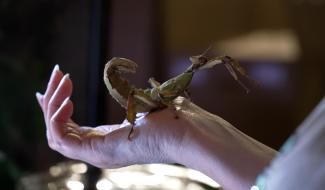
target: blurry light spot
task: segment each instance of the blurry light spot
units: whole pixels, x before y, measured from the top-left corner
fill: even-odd
[[[195,170],[189,169],[188,173],[187,174],[188,178],[194,181],[198,181],[202,183],[204,183],[213,187],[219,188],[220,186],[220,185],[210,178],[200,172],[199,172]]]
[[[56,190],[57,189],[57,185],[54,183],[48,183],[47,185],[49,190]]]
[[[165,176],[159,175],[150,175],[152,176],[148,176],[147,179],[147,185],[154,186],[158,186],[158,185],[163,183],[169,179]],[[144,184],[146,183],[141,183]]]
[[[204,188],[203,188],[199,185],[195,183],[189,183],[186,188],[186,190],[204,190]]]
[[[84,188],[84,184],[82,182],[78,181],[69,180],[68,182],[67,180],[66,186],[71,190],[83,190]]]
[[[241,36],[218,42],[216,50],[218,52],[226,52],[230,54],[234,57],[238,59],[255,60],[279,60],[287,63],[291,63],[297,60],[301,53],[301,49],[298,38],[294,32],[288,29],[283,29],[281,30],[257,30],[246,34]]]
[[[74,181],[78,181],[82,180],[82,175],[74,173],[71,173],[70,178],[70,180]]]
[[[83,163],[74,163],[76,164],[72,164],[71,167],[72,172],[79,174],[86,173],[87,171],[87,165]]]
[[[162,184],[167,188],[176,190],[183,189],[184,187],[184,185],[180,179],[174,178],[170,178],[164,183]]]
[[[148,181],[144,178],[149,174],[146,174],[142,172],[114,172],[109,175],[109,179],[110,179],[118,186],[122,188],[128,188],[135,184],[146,184],[147,182]]]
[[[51,168],[50,166],[49,172],[51,175],[55,177],[60,175],[62,172],[62,168],[58,166],[52,166]]]
[[[201,185],[197,182],[208,185],[212,187],[219,187],[221,186],[203,174],[194,170],[189,169],[184,167],[162,164],[151,164],[147,165],[137,165],[116,169],[103,169],[103,179],[105,179],[113,185],[112,189],[158,189],[179,190],[183,189],[196,190],[202,190],[205,188],[200,188]],[[98,181],[97,189],[101,190]]]
[[[117,186],[121,188],[132,188],[149,187],[147,186],[156,187],[164,187],[163,189],[167,188],[168,186],[168,189],[174,189],[176,190],[181,189],[184,185],[180,179],[175,178],[157,174],[156,175],[152,175],[148,173],[140,172],[121,172],[117,173],[118,172],[109,174],[108,178]]]
[[[110,180],[104,179],[99,180],[96,184],[96,188],[99,190],[108,190],[112,189],[113,185],[112,182],[108,181]]]
[[[148,165],[148,171],[153,173],[154,174],[165,175],[169,176],[182,177],[186,174],[185,170],[182,168],[170,165],[152,164],[150,165]]]
[[[259,190],[259,187],[256,186],[252,186],[250,190]]]

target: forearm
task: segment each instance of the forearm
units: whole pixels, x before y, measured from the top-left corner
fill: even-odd
[[[183,164],[188,167],[201,171],[222,185],[226,189],[230,189],[234,190],[239,189],[248,190],[253,184],[256,177],[269,163],[275,155],[276,151],[260,143],[239,131],[228,123],[218,117],[215,117],[205,120],[205,122],[197,122],[191,123],[197,126],[188,130],[182,141],[183,143],[179,151],[180,155],[176,158],[176,162]],[[211,123],[213,123],[214,127],[211,127]]]

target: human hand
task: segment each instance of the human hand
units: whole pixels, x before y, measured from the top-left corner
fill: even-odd
[[[93,128],[85,126],[80,126],[71,119],[73,112],[73,104],[70,98],[73,86],[71,79],[55,66],[44,95],[37,93],[36,97],[43,112],[48,143],[51,148],[69,158],[80,160],[101,168],[116,168],[134,164],[157,163],[178,163],[199,170],[217,181],[226,188],[235,189],[248,189],[253,182],[256,176],[273,157],[276,152],[239,131],[225,120],[202,109],[183,97],[179,97],[174,100],[175,109],[166,109],[154,112],[138,118],[135,123],[133,139],[129,142],[128,137],[131,127],[127,122],[114,125],[104,125]]]
[[[68,74],[64,75],[62,71],[56,66],[52,73],[47,89],[44,95],[37,93],[36,96],[43,113],[46,127],[46,131],[49,147],[67,157],[84,161],[101,168],[113,168],[125,166],[133,164],[160,162],[158,163],[174,162],[168,154],[172,151],[177,149],[186,130],[184,121],[174,119],[175,114],[170,110],[165,110],[150,114],[148,116],[137,119],[135,126],[135,134],[131,142],[127,139],[131,126],[126,122],[115,125],[103,125],[95,128],[84,126],[80,126],[71,119],[73,112],[73,104],[70,98],[72,93],[73,85],[71,80]]]

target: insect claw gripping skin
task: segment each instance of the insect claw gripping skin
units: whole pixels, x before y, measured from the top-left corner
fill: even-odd
[[[236,72],[248,78],[250,78],[242,66],[235,60],[228,56],[222,56],[209,58],[205,55],[208,50],[206,50],[203,54],[189,57],[192,64],[182,73],[162,83],[160,83],[151,77],[148,82],[149,82],[152,88],[143,89],[139,89],[129,84],[127,80],[121,77],[121,73],[135,73],[137,65],[134,61],[128,59],[115,57],[110,60],[105,66],[104,73],[104,81],[107,88],[112,97],[123,107],[127,110],[126,118],[132,126],[128,138],[130,141],[133,135],[136,117],[136,113],[149,113],[166,107],[175,108],[172,101],[177,97],[183,94],[190,96],[187,90],[190,83],[195,72],[202,69],[208,69],[213,67],[218,64],[224,64],[231,75],[246,91],[248,94],[249,89],[238,79]],[[175,119],[179,118],[178,117],[174,108],[176,116]]]

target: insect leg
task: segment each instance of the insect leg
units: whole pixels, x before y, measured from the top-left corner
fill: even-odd
[[[240,81],[234,69],[235,68],[238,72],[244,76],[248,76],[245,71],[238,63],[234,62],[234,60],[231,60],[233,59],[227,56],[225,56],[225,59],[224,57],[223,62],[225,66],[230,73],[233,77],[246,91],[246,93],[250,93],[248,92],[250,91],[243,82]],[[236,63],[237,64],[232,64],[232,63]]]
[[[230,64],[226,63],[225,62],[225,66],[230,73],[233,77],[246,91],[246,93],[249,93],[250,90],[239,80],[237,75],[236,73]]]
[[[230,63],[228,63],[232,65],[231,66],[237,70],[241,75],[247,78],[253,82],[254,83],[258,85],[260,83],[247,74],[246,70],[235,60],[231,59]]]
[[[136,106],[134,98],[134,91],[131,91],[128,97],[127,106],[127,115],[126,117],[129,122],[130,122],[131,126],[130,132],[129,132],[128,136],[128,140],[131,140],[132,137],[134,132],[134,126],[136,118],[136,113],[135,106]]]

